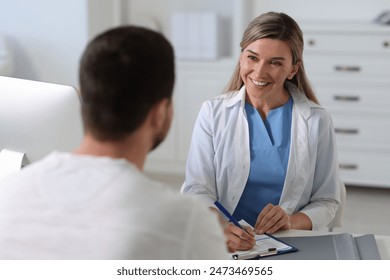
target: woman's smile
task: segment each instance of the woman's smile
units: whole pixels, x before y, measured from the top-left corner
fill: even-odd
[[[249,78],[253,83],[254,85],[259,86],[266,86],[270,84],[270,82],[258,81],[255,80],[251,78]]]

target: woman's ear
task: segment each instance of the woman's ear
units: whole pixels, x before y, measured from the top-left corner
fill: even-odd
[[[299,71],[300,65],[301,64],[299,60],[295,65],[292,66],[292,70],[288,76],[287,79],[290,80],[294,77],[297,72]]]

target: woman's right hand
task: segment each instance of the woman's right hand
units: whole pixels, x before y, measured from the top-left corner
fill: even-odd
[[[224,219],[219,211],[213,207],[208,208],[218,216],[218,220],[223,228],[226,239],[227,248],[229,252],[233,253],[238,250],[249,250],[253,248],[256,244],[254,236],[254,232],[251,227],[247,226],[243,226],[244,230],[241,228],[236,226],[232,223],[228,222]]]
[[[234,252],[238,250],[249,250],[253,248],[256,244],[253,231],[250,227],[246,226],[242,226],[246,229],[244,230],[239,227],[238,227],[231,223],[226,223],[224,227],[224,232],[227,239],[227,245],[229,252],[233,253]]]

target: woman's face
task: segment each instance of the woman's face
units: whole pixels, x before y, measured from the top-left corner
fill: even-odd
[[[250,99],[255,98],[277,98],[284,92],[284,83],[286,79],[290,79],[295,75],[299,68],[299,64],[293,65],[292,62],[292,53],[287,43],[283,41],[275,39],[264,38],[253,42],[246,47],[242,52],[240,58],[240,75],[245,84],[247,93]]]

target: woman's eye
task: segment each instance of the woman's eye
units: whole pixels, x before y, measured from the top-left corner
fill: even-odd
[[[279,66],[282,65],[280,62],[276,60],[272,60],[271,63],[273,65]]]
[[[256,61],[257,59],[257,57],[255,56],[250,55],[247,57],[251,60],[252,60]]]

